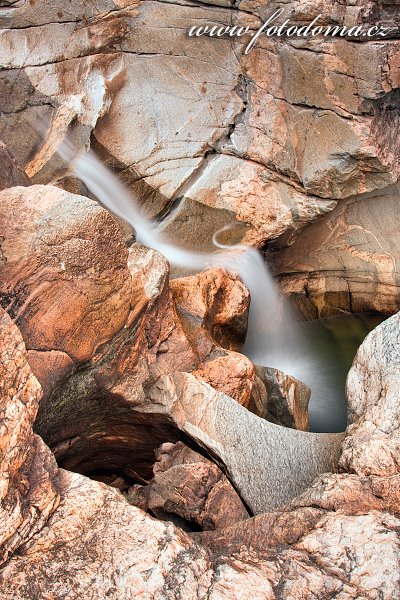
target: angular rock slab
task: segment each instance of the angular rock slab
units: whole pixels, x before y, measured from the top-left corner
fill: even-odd
[[[249,412],[232,399],[205,383],[197,381],[191,374],[176,373],[171,376],[163,376],[152,389],[150,395],[154,406],[164,405],[175,421],[176,425],[214,457],[217,462],[224,465],[228,475],[244,501],[254,514],[267,512],[285,504],[307,488],[319,474],[336,470],[345,434],[316,434],[285,428],[263,420]]]

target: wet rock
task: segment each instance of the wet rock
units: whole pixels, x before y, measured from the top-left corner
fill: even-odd
[[[138,505],[160,519],[172,521],[185,529],[198,528],[205,530],[220,529],[245,519],[249,516],[237,493],[218,467],[208,459],[188,448],[181,441],[176,444],[163,444],[157,452],[154,467],[154,479],[145,487],[135,486],[128,491],[128,499],[134,504]]]

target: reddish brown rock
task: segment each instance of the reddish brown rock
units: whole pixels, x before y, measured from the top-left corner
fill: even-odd
[[[236,400],[244,407],[248,407],[256,381],[256,375],[254,365],[245,356],[235,352],[230,352],[225,355],[209,361],[201,365],[193,374],[197,378],[209,384],[215,389]]]
[[[30,181],[24,172],[19,166],[16,161],[3,142],[0,141],[0,191],[6,188],[9,188],[15,186],[25,186],[30,185]]]
[[[245,0],[232,7],[227,1],[193,6],[139,2],[134,3],[103,0],[91,8],[73,3],[68,18],[60,6],[18,4],[1,12],[0,23],[4,29],[1,55],[4,112],[0,116],[4,139],[36,182],[47,182],[63,176],[53,145],[69,131],[79,150],[91,143],[137,194],[151,216],[161,215],[172,206],[179,209],[172,213],[167,230],[180,243],[195,248],[211,246],[212,233],[228,222],[251,224],[241,237],[258,246],[289,231],[296,231],[334,208],[337,199],[381,189],[398,179],[398,74],[399,52],[395,30],[378,40],[368,39],[281,36],[278,40],[262,35],[248,55],[243,52],[253,33],[279,8],[286,10],[280,21],[306,26],[319,16],[321,25],[347,26],[383,24],[398,27],[397,2],[359,0],[350,2],[274,2]],[[250,29],[244,37],[189,37],[186,32],[195,25],[231,22]],[[35,127],[36,120],[49,125],[43,140]]]
[[[32,186],[27,188],[11,188],[0,193],[0,219],[4,239],[1,246],[5,262],[2,266],[0,276],[0,293],[3,307],[8,311],[21,330],[29,350],[65,352],[72,360],[81,361],[89,359],[97,348],[106,342],[122,328],[129,316],[131,297],[131,282],[127,264],[127,251],[113,218],[93,201],[50,187]]]
[[[73,370],[74,364],[71,358],[64,352],[54,350],[44,351],[28,350],[27,355],[28,361],[31,368],[35,375],[41,383],[44,398],[49,397],[54,390],[62,383]]]
[[[241,598],[245,592],[257,599],[273,598],[308,600],[310,589],[318,600],[334,596],[341,598],[393,599],[400,585],[399,488],[398,473],[381,475],[349,474],[323,475],[287,506],[220,530],[189,536],[171,524],[158,522],[127,503],[119,492],[79,475],[56,469],[43,444],[32,460],[28,458],[38,440],[30,431],[41,389],[26,364],[21,336],[5,314],[0,323],[2,335],[2,379],[7,419],[14,419],[13,427],[4,428],[2,443],[13,451],[1,455],[2,489],[7,491],[3,509],[7,519],[4,531],[13,531],[15,515],[21,525],[16,536],[6,541],[6,560],[0,567],[0,590],[4,600],[58,597],[68,592],[70,597],[129,598],[136,594],[145,597],[207,597],[211,600]],[[397,317],[380,327],[363,345],[349,381],[349,395],[355,428],[344,451],[342,469],[361,467],[357,452],[353,452],[353,464],[348,462],[349,448],[356,449],[361,441],[357,434],[372,417],[376,427],[386,430],[381,442],[389,453],[398,431],[398,374],[396,348]],[[9,498],[17,498],[23,489],[25,501],[20,505],[37,519],[39,510],[42,516],[35,523],[24,515],[8,511]],[[178,466],[182,458],[168,452],[161,456],[159,468],[164,475]],[[374,377],[363,376],[363,357],[368,356],[374,368]],[[208,496],[210,510],[220,491],[217,484]],[[377,460],[374,444],[367,461]],[[29,512],[29,501],[36,507],[33,513]],[[384,406],[391,416],[386,422]],[[17,545],[18,553],[8,555]],[[366,395],[358,393],[365,385]],[[232,401],[232,407],[245,410]]]
[[[334,315],[344,311],[357,312],[378,311],[389,315],[400,309],[400,275],[398,266],[400,258],[400,247],[396,222],[393,218],[398,206],[399,188],[392,186],[379,192],[353,197],[339,204],[337,208],[317,222],[307,227],[289,248],[277,252],[273,258],[284,292],[292,297],[294,303],[308,319]]]
[[[208,530],[220,529],[248,518],[248,514],[237,493],[218,467],[203,456],[186,447],[182,442],[175,444],[163,444],[157,452],[153,480],[145,487],[134,486],[128,493],[128,498],[133,503],[149,511],[155,516],[164,520],[170,520],[189,530],[193,527]]]
[[[249,303],[249,292],[236,276],[228,274],[222,269],[212,269],[191,277],[185,277],[171,281],[170,286],[173,298],[187,335],[197,349],[200,356],[207,356],[213,343],[211,338],[215,338],[221,346],[230,350],[240,350],[245,338],[247,327],[247,318]],[[208,333],[211,340],[206,344],[204,338],[204,332]]]
[[[59,496],[52,480],[57,471],[57,467],[53,457],[40,438],[33,434],[32,427],[36,415],[41,394],[41,387],[28,366],[24,343],[20,333],[7,314],[0,308],[0,413],[1,417],[0,432],[0,498],[1,502],[0,515],[0,562],[4,561],[23,544],[29,541],[35,533],[43,527],[48,517],[58,504]]]

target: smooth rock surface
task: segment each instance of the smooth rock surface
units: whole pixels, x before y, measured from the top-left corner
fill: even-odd
[[[127,266],[127,252],[117,226],[110,214],[89,199],[73,195],[51,186],[12,187],[0,192],[0,217],[2,236],[1,251],[4,262],[1,267],[0,278],[0,292],[2,303],[21,330],[29,350],[42,351],[44,362],[48,351],[62,352],[73,361],[83,361],[89,359],[98,347],[107,341],[120,330],[128,318],[132,293],[129,272]]]
[[[249,519],[224,529],[190,536],[173,525],[156,521],[137,508],[130,506],[118,491],[79,475],[57,469],[48,449],[30,432],[40,396],[40,388],[27,365],[22,338],[8,316],[3,313],[0,323],[2,338],[0,357],[3,386],[2,403],[10,428],[4,428],[1,444],[6,453],[1,455],[2,489],[6,494],[5,506],[22,492],[25,513],[12,512],[17,518],[17,535],[7,539],[0,571],[1,598],[28,600],[46,597],[95,598],[175,598],[242,599],[244,593],[258,599],[308,600],[311,588],[317,600],[334,596],[344,599],[391,600],[396,597],[400,584],[400,556],[399,527],[400,476],[397,463],[385,460],[391,456],[399,429],[398,315],[384,323],[367,338],[358,354],[348,382],[348,395],[352,420],[341,461],[342,474],[322,474],[296,498],[278,510]],[[235,408],[243,415],[246,410],[232,399],[227,399],[189,374],[176,376],[181,382],[206,389],[225,401],[233,415]],[[160,259],[136,246],[135,263],[153,264]],[[154,300],[162,287],[162,275],[145,287]],[[178,418],[187,421],[185,393],[176,405]],[[237,445],[242,455],[254,432],[253,427]],[[199,436],[200,426],[210,423],[205,414],[204,424],[199,422],[201,406],[192,416]],[[15,524],[7,519],[3,532],[13,533]],[[226,428],[229,424],[216,419],[213,426]],[[28,458],[38,445],[33,463]],[[376,474],[367,474],[373,465],[378,469]],[[32,479],[23,477],[25,466]],[[197,409],[190,394],[191,410]],[[309,434],[285,430],[309,438]],[[142,277],[143,273],[138,267],[135,272]],[[379,452],[375,443],[377,435],[379,439]],[[18,552],[9,554],[18,544]],[[365,364],[371,364],[373,369],[368,371]],[[360,474],[347,473],[349,468]]]
[[[270,511],[286,503],[307,487],[321,473],[335,471],[340,454],[340,449],[345,434],[317,434],[294,430],[270,423],[250,413],[231,398],[196,380],[193,375],[184,372],[158,379],[149,396],[154,405],[164,405],[175,420],[177,426],[211,454],[220,464],[224,465],[227,473],[246,504],[254,514]]]
[[[247,55],[243,53],[252,33],[279,7],[275,2],[245,0],[232,6],[229,2],[182,4],[156,1],[114,2],[105,0],[93,6],[74,2],[67,12],[62,3],[36,0],[35,6],[17,3],[1,12],[2,40],[1,73],[6,107],[0,118],[0,132],[31,178],[40,183],[64,178],[65,168],[54,152],[54,144],[68,132],[79,149],[91,143],[106,161],[115,167],[151,216],[163,216],[176,206],[167,226],[169,234],[186,246],[209,248],[213,233],[228,222],[250,224],[241,237],[258,246],[287,232],[293,232],[334,208],[339,199],[384,188],[398,179],[398,127],[399,51],[394,34],[378,40],[325,39],[261,38]],[[397,24],[396,2],[284,2],[285,17],[305,26],[322,13],[321,24]],[[248,25],[250,31],[242,38],[188,38],[188,29],[207,23]],[[190,221],[199,223],[199,235],[194,236]],[[47,129],[43,143],[38,131]]]
[[[286,250],[278,251],[272,258],[284,292],[292,297],[295,304],[308,319],[334,315],[342,311],[361,312],[376,311],[391,315],[400,309],[400,276],[399,272],[400,246],[397,223],[393,216],[398,210],[399,188],[396,184],[378,192],[351,198],[341,203],[328,215],[303,230],[300,237]]]
[[[400,314],[398,313],[384,322],[368,335],[357,354],[347,380],[347,393],[350,425],[340,461],[341,469],[360,475],[371,475],[390,476],[400,473],[400,404],[399,389],[400,367]]]

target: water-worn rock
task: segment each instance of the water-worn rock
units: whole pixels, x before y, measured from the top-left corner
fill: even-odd
[[[35,182],[46,182],[65,175],[52,147],[68,130],[79,149],[91,142],[104,159],[115,167],[152,216],[163,215],[174,205],[167,229],[182,245],[210,247],[212,233],[227,222],[251,224],[243,235],[247,241],[258,245],[285,232],[296,230],[332,209],[338,199],[383,188],[398,179],[398,126],[399,50],[393,34],[376,40],[310,38],[271,38],[261,35],[248,55],[243,52],[252,35],[281,4],[245,0],[232,6],[229,2],[184,4],[164,2],[117,2],[103,0],[94,6],[74,3],[67,12],[61,2],[36,1],[34,6],[19,3],[1,11],[4,111],[0,117],[0,133]],[[307,25],[320,13],[322,24],[397,23],[396,3],[361,1],[357,2],[283,2],[285,13],[280,20]],[[242,37],[188,37],[190,27],[211,24],[249,26],[248,33]],[[43,144],[39,132],[50,123]]]
[[[400,473],[400,428],[399,424],[400,406],[399,388],[400,368],[400,315],[399,313],[384,322],[368,335],[357,354],[347,380],[347,392],[350,423],[340,462],[341,467],[346,471],[362,475],[373,475],[388,476]]]
[[[254,390],[248,408],[257,415],[263,418],[282,425],[286,427],[307,431],[309,426],[308,413],[308,405],[311,394],[310,387],[291,376],[276,369],[258,366],[255,371],[260,382],[254,386]]]
[[[256,371],[251,361],[241,354],[234,352],[229,352],[229,354],[210,360],[199,367],[193,374],[196,378],[209,384],[215,389],[236,400],[243,406],[248,408],[251,398],[254,394],[257,387]]]
[[[157,522],[137,508],[129,505],[118,491],[79,475],[56,469],[53,462],[53,467],[46,470],[48,479],[39,478],[43,497],[50,501],[48,522],[42,521],[31,538],[26,530],[21,532],[19,551],[0,565],[0,595],[6,600],[29,600],[67,595],[71,598],[103,598],[128,599],[132,597],[186,598],[239,599],[246,593],[258,600],[277,598],[308,600],[310,591],[319,600],[330,597],[392,600],[396,597],[400,583],[399,501],[400,497],[400,474],[384,475],[326,474],[317,479],[310,488],[282,509],[247,520],[222,530],[196,534],[195,539],[170,523]],[[1,322],[2,336],[1,364],[9,371],[12,364],[13,382],[5,402],[6,407],[14,404],[14,379],[22,383],[21,393],[31,393],[31,412],[24,412],[24,427],[13,429],[17,452],[32,450],[29,430],[41,391],[27,364],[20,335],[8,317],[3,315]],[[392,354],[391,345],[385,349],[367,340],[362,348],[382,367]],[[397,391],[382,379],[381,388],[386,402],[395,401]],[[351,397],[352,389],[357,398],[358,381],[349,379],[349,398],[355,412],[361,405]],[[14,493],[20,484],[21,477],[8,477],[9,491]],[[41,453],[36,456],[38,465],[48,465],[49,457]],[[60,504],[53,503],[55,486],[60,496]],[[397,330],[398,318],[389,322],[389,329]],[[10,473],[18,473],[19,461],[11,465]],[[375,336],[390,332],[378,330]],[[173,456],[168,452],[168,467]],[[2,470],[6,457],[2,454]]]
[[[2,256],[5,261],[1,268],[0,279],[0,291],[2,303],[20,328],[29,349],[43,353],[43,360],[47,361],[47,351],[58,351],[77,361],[89,360],[97,348],[112,338],[121,328],[128,319],[132,297],[131,284],[127,262],[127,252],[117,226],[111,215],[89,199],[73,195],[51,186],[31,186],[7,189],[0,192],[0,217],[3,240],[1,246]]]
[[[193,337],[183,328],[168,286],[168,264],[160,254],[136,244],[126,249],[121,231],[112,216],[95,202],[53,187],[36,186],[11,188],[0,193],[0,218],[3,236],[2,247],[3,262],[0,269],[0,292],[3,305],[21,329],[28,349],[29,362],[45,390],[35,427],[54,451],[61,464],[108,481],[122,475],[127,477],[127,484],[151,476],[155,449],[165,441],[176,441],[179,435],[167,412],[147,414],[147,389],[163,374],[177,370],[188,371],[199,370],[197,377],[211,379],[243,403],[247,402],[251,392],[254,369],[249,360],[239,354],[223,349],[216,341],[235,347],[239,345],[246,326],[249,294],[237,278],[218,269],[174,284],[187,320],[196,325]],[[201,295],[190,307],[188,299],[199,291]],[[122,427],[120,412],[126,415]]]
[[[160,519],[173,521],[178,525],[189,530],[195,526],[203,530],[220,529],[241,521],[249,517],[248,513],[234,488],[216,464],[185,446],[181,441],[176,444],[164,444],[158,449],[154,466],[154,476],[151,482],[146,486],[135,486],[128,491],[128,500],[138,505]]]
[[[376,311],[391,314],[400,309],[400,275],[399,271],[400,247],[397,224],[393,216],[398,208],[399,188],[395,185],[378,192],[351,198],[341,203],[330,214],[303,230],[301,236],[287,249],[276,253],[274,258],[276,271],[279,275],[285,293],[292,296],[295,303],[307,318],[334,315],[343,310],[355,312]]]
[[[335,471],[344,434],[316,434],[286,428],[266,421],[249,412],[232,399],[217,391],[188,373],[177,373],[161,377],[149,392],[149,398],[153,405],[165,408],[175,421],[177,427],[202,447],[222,465],[246,504],[254,514],[269,511],[287,502],[310,485],[314,478],[321,473]]]
[[[225,348],[232,350],[240,350],[245,339],[247,328],[247,321],[250,298],[249,292],[236,276],[229,275],[222,269],[212,269],[194,276],[184,277],[170,281],[170,287],[173,298],[184,327],[200,355],[206,355],[210,352],[209,347],[203,348],[204,331],[211,334],[211,338],[216,340]],[[214,343],[210,340],[209,344]]]
[[[237,344],[247,322],[248,292],[236,277],[219,270],[173,281],[171,295],[168,286],[168,265],[160,255],[135,244],[127,252],[122,236],[113,218],[93,201],[50,187],[32,186],[28,188],[14,188],[0,192],[0,208],[5,227],[3,253],[7,260],[0,270],[2,298],[10,313],[20,326],[30,352],[34,351],[32,365],[43,380],[47,394],[41,406],[36,427],[63,466],[109,481],[120,475],[132,482],[151,479],[155,448],[166,441],[175,442],[184,434],[202,446],[207,438],[206,448],[225,467],[250,509],[256,512],[276,507],[291,498],[321,472],[334,469],[342,436],[306,434],[272,425],[251,414],[222,392],[227,392],[245,405],[249,402],[256,379],[254,368],[246,358],[222,348],[217,342],[230,347]],[[253,440],[239,455],[235,450],[238,440],[248,436]],[[268,464],[266,470],[256,475],[252,467],[256,456],[258,461]],[[270,484],[274,473],[278,473],[279,484],[265,493],[264,487]],[[171,373],[196,371],[195,377]],[[16,213],[16,219],[7,221],[7,215]],[[220,392],[216,391],[203,380],[212,382]],[[98,322],[107,324],[99,332]],[[293,467],[296,478],[288,476]]]

